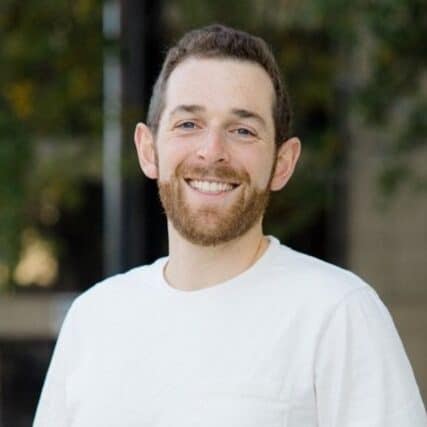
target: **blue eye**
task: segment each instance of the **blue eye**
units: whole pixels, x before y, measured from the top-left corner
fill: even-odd
[[[242,136],[252,136],[252,137],[256,136],[255,133],[245,128],[240,128],[236,129],[237,134],[241,135]]]
[[[194,122],[189,121],[185,121],[177,125],[178,128],[187,129],[194,129],[196,126]]]

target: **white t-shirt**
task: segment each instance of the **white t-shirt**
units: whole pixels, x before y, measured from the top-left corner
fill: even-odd
[[[108,279],[94,286],[76,299],[65,319],[46,378],[33,427],[318,427],[427,427],[427,417],[412,370],[389,313],[372,288],[354,274],[281,245],[275,238],[270,237],[270,244],[264,255],[250,268],[233,279],[211,287],[195,291],[180,291],[167,284],[162,276],[166,258]]]

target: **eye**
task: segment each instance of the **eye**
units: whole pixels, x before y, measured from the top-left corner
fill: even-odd
[[[185,121],[180,123],[175,127],[182,129],[195,129],[197,124],[191,121]]]
[[[246,128],[238,128],[232,131],[240,136],[247,137],[247,136],[254,137],[257,135],[252,131]]]

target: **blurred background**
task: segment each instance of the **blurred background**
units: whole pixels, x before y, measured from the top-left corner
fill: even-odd
[[[303,140],[303,156],[291,184],[273,198],[265,229],[292,247],[353,270],[375,288],[391,312],[413,366],[425,402],[427,397],[427,120],[427,76],[425,44],[427,5],[424,0],[343,1],[333,0],[157,0],[24,0],[2,0],[0,4],[0,427],[30,426],[59,327],[73,298],[104,277],[153,260],[167,253],[165,218],[160,208],[155,183],[144,179],[138,167],[133,145],[133,130],[137,121],[144,120],[150,92],[168,45],[190,29],[219,21],[262,36],[271,46],[282,69],[291,96],[295,116],[293,133]]]

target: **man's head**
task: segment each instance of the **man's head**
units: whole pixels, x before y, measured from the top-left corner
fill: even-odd
[[[169,49],[158,78],[155,84],[149,107],[147,118],[147,123],[154,134],[156,134],[161,116],[164,110],[166,91],[169,78],[174,69],[185,60],[192,57],[197,58],[220,58],[251,62],[259,65],[268,73],[274,88],[274,95],[272,109],[275,131],[275,141],[278,146],[290,137],[291,115],[289,97],[281,77],[279,68],[271,51],[263,39],[238,30],[217,24],[194,30],[184,35],[175,46]]]
[[[170,226],[189,242],[204,246],[218,245],[237,238],[258,226],[261,231],[261,223],[271,190],[280,190],[291,176],[300,151],[300,144],[297,138],[286,139],[289,128],[289,108],[274,59],[263,41],[248,34],[220,26],[212,26],[186,34],[174,49],[170,50],[155,88],[149,111],[148,125],[138,124],[135,134],[135,140],[142,169],[149,178],[157,179],[161,200],[166,212]],[[279,114],[284,115],[281,122]]]

